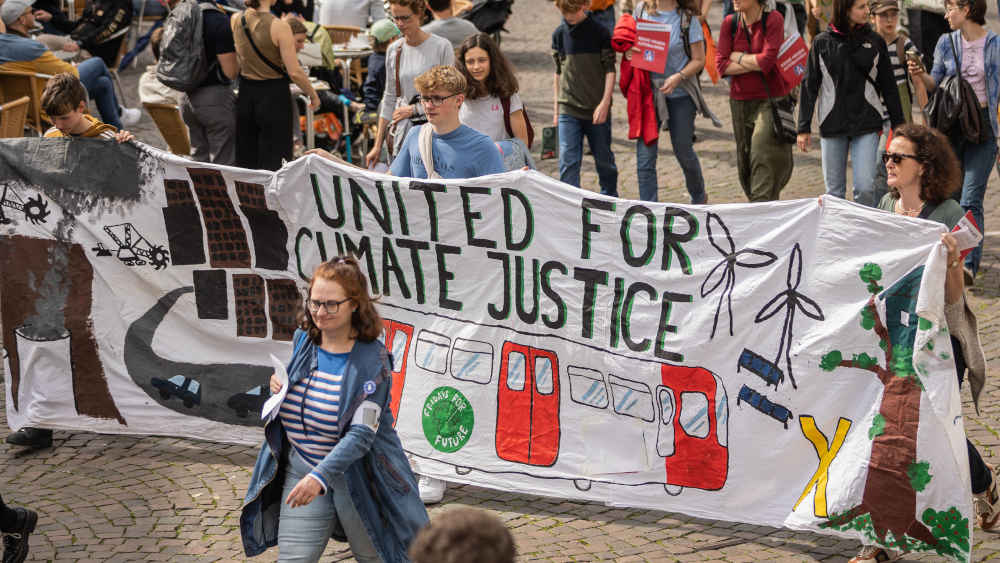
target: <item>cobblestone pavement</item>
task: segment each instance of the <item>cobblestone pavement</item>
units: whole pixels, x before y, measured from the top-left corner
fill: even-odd
[[[28,505],[41,512],[37,531],[30,540],[32,560],[80,561],[226,561],[243,559],[238,530],[239,507],[249,479],[256,448],[160,437],[124,437],[79,433],[55,432],[55,448],[29,454],[0,444],[0,490],[8,502]],[[559,561],[790,561],[845,560],[856,552],[856,541],[752,525],[712,521],[657,511],[623,509],[461,486],[450,489],[444,504],[431,510],[431,514],[460,505],[486,508],[501,517],[514,533],[522,560]],[[551,121],[551,67],[548,39],[559,19],[553,6],[544,0],[518,0],[502,45],[518,69],[524,99],[537,130]],[[970,299],[980,318],[984,344],[994,377],[1000,372],[1000,180],[992,177],[986,201],[988,237],[982,271]],[[726,124],[718,130],[702,119],[698,123],[696,148],[703,166],[710,202],[744,201],[736,176],[726,89],[708,86],[705,93],[711,107]],[[984,390],[980,417],[966,400],[967,431],[989,461],[1000,462],[1000,388],[995,377]],[[621,172],[620,191],[624,197],[636,197],[634,147],[622,134],[625,128],[624,99],[616,92],[614,109],[616,154]],[[796,153],[795,173],[782,198],[814,197],[823,191],[818,149],[806,154]],[[664,139],[659,160],[660,201],[687,201],[680,171]],[[1000,557],[1000,536],[976,533],[973,554],[976,561]],[[166,147],[147,116],[134,131],[141,140]],[[324,560],[350,560],[346,545],[331,543]],[[598,184],[591,158],[586,157],[582,182],[592,190]],[[122,74],[133,106],[138,70]],[[541,162],[542,172],[557,175],[555,161]],[[716,29],[720,20],[718,7],[710,20]],[[274,550],[258,559],[274,561]]]

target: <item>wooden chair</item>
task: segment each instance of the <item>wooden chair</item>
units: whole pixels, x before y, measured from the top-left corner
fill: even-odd
[[[362,28],[354,26],[336,25],[323,25],[324,28],[330,36],[331,40],[334,45],[346,44],[354,37],[363,32]]]
[[[0,70],[0,89],[4,94],[4,100],[13,100],[25,96],[29,98],[29,107],[27,111],[27,121],[30,126],[37,131],[39,135],[43,134],[48,125],[48,118],[41,109],[41,95],[47,81],[52,76],[47,74],[13,71]]]
[[[183,120],[178,106],[173,104],[143,103],[145,110],[149,113],[161,134],[166,141],[172,153],[184,157],[190,157],[191,151],[190,139],[186,125]]]
[[[27,95],[16,100],[4,103],[0,107],[0,138],[15,138],[23,136],[29,108],[30,108],[30,99]]]

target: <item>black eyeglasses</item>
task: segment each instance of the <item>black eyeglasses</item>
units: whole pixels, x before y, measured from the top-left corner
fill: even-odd
[[[335,314],[338,312],[341,305],[351,300],[350,298],[346,298],[339,301],[334,300],[326,301],[319,301],[311,299],[306,300],[307,305],[311,312],[316,313],[322,308],[326,309],[327,314]]]
[[[400,16],[394,15],[390,16],[393,21],[400,23],[405,22],[409,20],[409,19],[413,17],[413,13],[409,15]]]
[[[447,96],[420,96],[420,100],[423,104],[428,105],[435,106],[439,106],[446,100],[459,95],[459,93],[457,93]]]
[[[903,160],[907,158],[912,159],[917,162],[920,162],[919,156],[902,153],[893,153],[887,152],[882,155],[882,160],[883,164],[887,164],[891,159],[894,164],[900,164]]]

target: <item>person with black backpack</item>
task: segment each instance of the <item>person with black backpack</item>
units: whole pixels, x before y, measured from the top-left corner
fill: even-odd
[[[953,31],[939,38],[934,54],[934,64],[929,76],[921,65],[911,62],[908,69],[913,77],[921,80],[932,93],[929,109],[930,125],[940,130],[949,137],[962,166],[963,178],[961,190],[952,197],[960,196],[960,202],[965,211],[970,211],[980,230],[985,232],[983,206],[988,179],[994,163],[998,161],[997,138],[1000,134],[997,121],[997,106],[1000,99],[1000,37],[985,27],[986,0],[949,0],[946,4],[946,18]],[[972,284],[979,268],[983,245],[983,241],[965,257],[965,267],[970,275],[967,283]]]
[[[236,161],[236,102],[231,83],[238,74],[238,63],[228,15],[214,3],[191,0],[171,0],[170,5],[171,11],[166,21],[160,45],[156,76],[165,85],[185,93],[180,104],[182,117],[189,130],[193,160],[233,166]]]
[[[842,198],[846,196],[846,166],[849,152],[853,169],[854,201],[872,207],[877,204],[873,187],[879,140],[887,111],[890,125],[894,128],[905,121],[886,43],[869,25],[869,8],[867,0],[834,0],[834,14],[827,31],[820,33],[813,41],[802,86],[798,124],[798,147],[804,152],[809,151],[811,122],[818,105],[822,166],[827,194]]]

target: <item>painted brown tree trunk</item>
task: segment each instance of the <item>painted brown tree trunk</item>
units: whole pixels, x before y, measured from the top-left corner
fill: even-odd
[[[93,284],[93,271],[82,247],[78,245],[68,245],[56,241],[18,236],[9,236],[0,241],[0,283],[5,288],[0,305],[3,329],[3,344],[9,355],[11,390],[15,409],[19,409],[18,394],[23,377],[15,330],[22,328],[27,331],[39,328],[41,301],[47,300],[47,306],[61,307],[61,317],[50,321],[55,324],[49,330],[69,332],[70,341],[70,364],[75,406],[78,414],[97,418],[114,419],[122,424],[126,424],[111,395],[98,352],[91,319]]]
[[[885,538],[886,531],[891,531],[895,539],[900,539],[904,533],[933,545],[937,543],[932,533],[916,517],[916,493],[907,474],[908,467],[916,460],[916,451],[921,389],[913,379],[889,375],[879,412],[885,419],[884,432],[873,440],[868,474],[863,497],[863,504],[871,516],[876,535],[881,539]]]
[[[878,366],[866,367],[858,366],[852,361],[842,361],[840,366],[866,369],[875,374],[885,387],[879,411],[884,420],[883,432],[873,440],[866,483],[861,504],[830,520],[827,525],[841,525],[866,514],[870,515],[876,536],[884,542],[887,532],[891,531],[895,540],[903,539],[904,534],[936,546],[938,541],[927,527],[916,518],[916,494],[908,474],[908,469],[916,460],[917,438],[922,388],[915,377],[904,377],[888,368]],[[884,344],[886,366],[894,366],[892,341],[872,298],[866,306],[876,322],[874,330]]]

